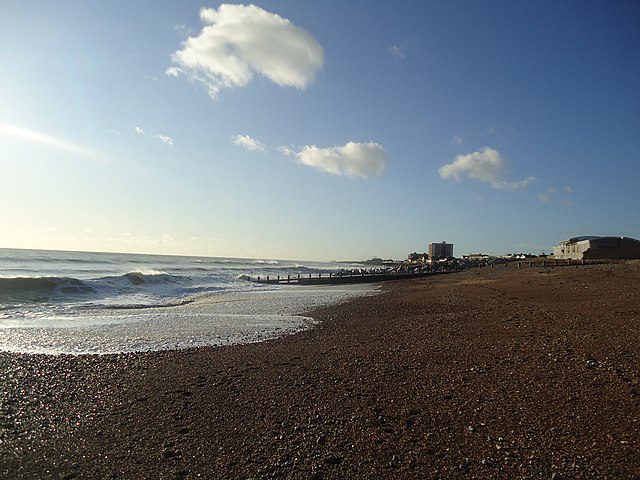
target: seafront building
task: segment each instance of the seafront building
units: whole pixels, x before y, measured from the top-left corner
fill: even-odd
[[[428,254],[431,261],[440,259],[449,258],[453,258],[453,244],[451,244],[444,242],[438,243],[430,243],[428,246]]]
[[[587,259],[640,259],[640,241],[636,239],[629,237],[597,236],[578,236],[560,242],[560,245],[554,247],[554,258],[559,259],[574,259],[578,260]]]
[[[415,264],[420,263],[427,263],[429,258],[428,254],[426,253],[418,253],[414,252],[407,255],[407,263]]]
[[[471,253],[468,255],[463,255],[462,257],[464,260],[475,261],[489,260],[491,257],[490,255],[479,253]]]

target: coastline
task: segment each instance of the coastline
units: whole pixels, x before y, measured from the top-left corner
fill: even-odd
[[[164,307],[100,308],[81,309],[66,315],[39,316],[0,321],[0,351],[35,354],[69,354],[73,355],[139,353],[146,351],[171,350],[261,342],[287,335],[312,327],[316,321],[305,314],[320,307],[342,303],[353,297],[377,294],[378,288],[373,284],[328,286],[280,286],[263,289],[209,293],[178,304]]]
[[[0,475],[9,478],[61,477],[66,478],[144,477],[179,478],[553,478],[629,478],[640,471],[640,291],[640,264],[632,263],[583,267],[515,269],[511,266],[384,284],[383,293],[316,310],[308,315],[320,321],[314,328],[261,343],[171,351],[97,356],[50,356],[0,353],[2,405],[0,431]]]

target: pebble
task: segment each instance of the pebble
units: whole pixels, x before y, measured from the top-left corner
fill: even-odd
[[[389,295],[392,304],[372,300],[373,311],[363,299],[357,310],[342,305],[340,320],[283,341],[218,349],[93,358],[20,356],[0,352],[0,362],[4,362],[0,394],[6,397],[9,449],[33,447],[33,460],[21,459],[22,465],[36,473],[30,478],[62,478],[74,470],[67,466],[76,459],[81,463],[77,478],[107,478],[121,466],[124,477],[141,478],[145,471],[157,478],[177,478],[184,468],[191,468],[188,478],[356,478],[367,478],[377,466],[387,478],[494,478],[550,478],[554,470],[566,476],[578,445],[592,445],[590,452],[601,460],[595,468],[583,459],[585,477],[616,478],[616,469],[637,467],[632,452],[639,416],[628,408],[639,388],[635,382],[626,390],[623,383],[638,352],[634,329],[627,340],[620,333],[639,302],[632,298],[609,313],[596,301],[587,306],[604,319],[612,340],[626,353],[604,350],[588,324],[582,324],[584,305],[572,305],[555,292],[533,279],[534,285],[516,284],[514,288],[544,295],[545,314],[538,319],[517,301],[508,307],[490,290],[474,293],[474,287],[451,285],[452,296],[443,296],[431,311],[417,312],[408,303],[424,304],[438,297],[419,284]],[[58,444],[78,439],[77,452],[63,463],[37,442],[51,434],[52,425],[60,429]],[[604,400],[586,380],[611,365],[617,366],[600,380],[603,387],[621,384]],[[568,412],[547,399],[538,385],[554,385],[562,398],[576,398]],[[241,365],[238,359],[250,358],[260,369],[245,371],[242,383],[226,372],[229,364]],[[503,314],[518,315],[518,325],[526,323],[529,330],[517,333],[522,342],[511,346],[516,324],[502,324]],[[184,385],[190,385],[206,372],[207,388],[192,389],[190,409],[186,409]],[[589,426],[588,432],[575,431],[578,444],[560,442],[577,421]],[[552,366],[545,355],[550,346],[564,352],[569,344],[573,349]],[[549,408],[552,415],[530,417],[530,401]],[[322,354],[309,338],[320,344],[336,341],[341,349]],[[402,344],[388,363],[384,348]],[[288,350],[308,355],[292,365]],[[616,425],[616,436],[607,440],[605,425]],[[293,381],[314,386],[301,394]],[[620,295],[612,290],[607,302],[622,302]],[[475,307],[474,301],[490,305],[490,313]],[[448,372],[466,372],[473,366],[483,376]],[[557,453],[558,467],[554,468],[546,461]],[[181,393],[162,398],[162,388]],[[361,363],[352,361],[354,354],[367,356]],[[424,335],[435,327],[445,335]],[[141,367],[157,385],[139,375]],[[275,381],[279,373],[288,383],[281,385]],[[533,294],[525,303],[539,305]],[[406,324],[403,314],[407,311],[413,323]],[[463,321],[468,311],[473,327]],[[477,325],[488,328],[478,337]],[[593,411],[602,411],[603,418],[593,417]],[[489,428],[476,421],[484,416]],[[496,412],[489,417],[488,401]],[[42,461],[45,454],[51,455],[49,464]],[[350,330],[351,321],[362,329]],[[462,458],[476,451],[468,462]],[[459,355],[466,348],[469,358]],[[505,292],[513,287],[503,282]],[[510,438],[498,437],[499,430]],[[51,471],[46,475],[38,465]]]
[[[172,450],[168,449],[164,449],[166,450],[163,450],[162,455],[164,458],[171,458],[175,456],[176,454],[176,452]]]

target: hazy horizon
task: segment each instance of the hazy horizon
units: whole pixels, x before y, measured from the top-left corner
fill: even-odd
[[[328,259],[277,258],[257,257],[236,257],[190,254],[174,254],[147,252],[108,251],[84,250],[53,249],[9,247],[0,247],[0,250],[23,250],[32,251],[55,252],[78,253],[103,254],[134,255],[165,256],[204,258],[219,258],[245,260],[257,260],[262,259],[269,260],[292,261],[307,261],[316,262],[335,261],[342,262],[352,260],[367,260],[371,258],[360,258],[344,259],[340,258]],[[403,258],[399,258],[395,260],[400,260]]]
[[[402,259],[410,252],[426,250],[428,242],[450,241],[457,256],[469,253],[549,252],[560,240],[586,234],[640,237],[637,180],[640,176],[640,100],[637,94],[640,66],[640,5],[632,2],[408,2],[394,4],[263,1],[254,5],[196,1],[175,3],[75,2],[5,2],[0,27],[0,105],[0,186],[1,248],[219,257],[312,260],[360,260],[375,257]]]

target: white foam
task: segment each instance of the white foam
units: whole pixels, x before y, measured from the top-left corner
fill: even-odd
[[[38,318],[0,319],[0,350],[26,353],[67,354],[102,354],[188,348],[209,345],[223,345],[257,342],[309,328],[316,321],[303,314],[319,307],[341,302],[357,296],[377,293],[376,285],[361,284],[340,286],[288,286],[275,289],[213,294],[199,297],[192,303],[173,307],[85,311],[81,310]]]

